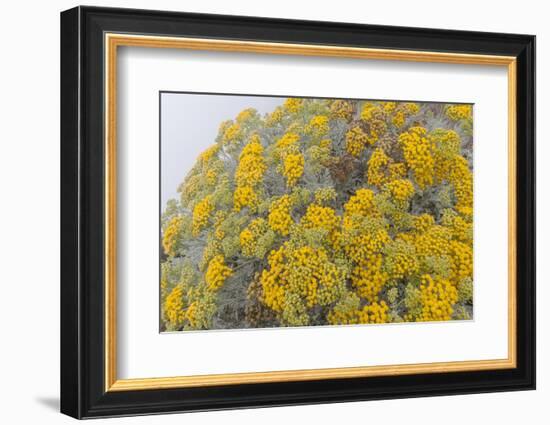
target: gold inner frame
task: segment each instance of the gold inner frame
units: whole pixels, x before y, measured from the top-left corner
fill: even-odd
[[[502,56],[382,49],[243,41],[169,37],[105,33],[105,41],[105,189],[105,391],[122,391],[277,382],[398,375],[505,369],[516,368],[516,146],[516,58],[512,56]],[[116,182],[117,52],[119,46],[241,52],[290,55],[317,56],[400,61],[502,66],[507,68],[508,76],[508,357],[504,359],[354,367],[239,373],[167,377],[160,378],[118,379],[116,369],[117,356],[116,293],[116,267],[117,263],[116,220]]]

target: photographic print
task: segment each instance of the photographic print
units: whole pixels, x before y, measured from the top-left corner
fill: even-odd
[[[174,92],[160,92],[160,331],[170,331],[347,325],[464,320],[473,319],[473,104],[383,100],[310,98]]]

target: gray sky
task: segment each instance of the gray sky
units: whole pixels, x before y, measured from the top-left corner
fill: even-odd
[[[271,112],[279,105],[283,103],[284,98],[249,96],[219,95],[212,95],[177,93],[161,93],[161,206],[163,210],[169,199],[178,197],[177,188],[194,164],[199,154],[213,143],[218,132],[219,126],[222,121],[235,118],[241,110],[251,107],[256,109],[261,114]]]

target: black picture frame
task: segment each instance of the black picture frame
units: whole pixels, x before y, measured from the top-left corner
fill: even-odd
[[[61,413],[80,418],[212,410],[251,407],[291,405],[535,389],[535,36],[526,35],[443,30],[230,16],[89,7],[77,7],[61,13]],[[374,48],[513,56],[517,58],[517,312],[517,367],[511,369],[287,382],[110,392],[105,392],[104,291],[104,206],[105,151],[102,141],[104,136],[104,36],[106,32],[150,34],[172,36]]]

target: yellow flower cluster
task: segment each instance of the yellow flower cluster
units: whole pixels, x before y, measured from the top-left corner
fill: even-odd
[[[389,179],[392,180],[400,178],[403,178],[407,176],[407,168],[406,164],[402,163],[392,163],[388,165],[389,175]]]
[[[164,312],[165,320],[175,329],[176,329],[182,326],[186,317],[185,315],[184,302],[184,290],[183,285],[176,285],[168,295],[166,298],[164,305]]]
[[[286,132],[276,143],[276,148],[282,151],[294,146],[299,141],[300,137],[300,136],[296,134],[291,132]]]
[[[290,214],[291,210],[291,200],[289,195],[284,195],[273,202],[270,207],[268,218],[268,223],[270,227],[273,231],[277,232],[286,237],[289,233],[290,227],[293,222],[292,218]]]
[[[205,280],[207,285],[209,289],[213,291],[217,291],[223,284],[227,278],[231,276],[233,273],[232,269],[225,264],[225,260],[223,255],[217,255],[210,261],[207,270],[205,274]]]
[[[338,243],[338,236],[337,231],[340,225],[340,218],[334,209],[329,207],[324,207],[317,204],[310,204],[308,207],[306,212],[302,218],[301,223],[304,228],[309,229],[316,228],[321,229],[327,232],[327,237],[333,247]]]
[[[337,325],[366,324],[385,323],[389,321],[388,312],[389,308],[385,301],[378,302],[376,301],[361,308],[359,306],[359,299],[353,297],[353,295],[340,304],[337,304],[333,310],[326,316],[330,324]]]
[[[399,202],[405,202],[409,200],[415,192],[413,184],[407,179],[399,179],[389,182],[386,186],[389,190],[394,198]]]
[[[204,166],[206,164],[218,153],[219,149],[219,145],[215,144],[206,149],[200,154],[198,158],[199,162]]]
[[[456,156],[450,174],[450,180],[454,187],[454,190],[457,201],[456,210],[461,213],[468,216],[472,216],[473,212],[473,177],[468,165],[468,163],[466,159],[460,156]]]
[[[401,105],[402,109],[409,115],[412,115],[417,114],[420,110],[420,108],[418,104],[416,103],[406,102]]]
[[[364,150],[371,142],[368,136],[359,126],[354,127],[346,133],[346,149],[348,153],[356,157],[360,156]]]
[[[466,302],[471,302],[473,299],[473,282],[471,278],[465,278],[460,281],[457,286],[458,298],[459,301]]]
[[[295,133],[291,132],[286,132],[275,144],[275,148],[274,155],[276,159],[280,162],[278,169],[284,172],[284,162],[288,154],[292,154],[296,155],[300,154],[298,146],[298,143],[301,137]]]
[[[331,187],[327,187],[329,188],[320,188],[316,190],[314,194],[315,202],[319,204],[328,204],[336,200],[337,196],[337,195],[336,191]]]
[[[440,225],[434,225],[424,231],[413,236],[412,239],[416,249],[417,254],[422,256],[447,255],[450,241],[452,236],[448,229]],[[403,234],[401,238],[405,238]]]
[[[425,321],[445,321],[450,320],[453,313],[453,306],[458,300],[458,294],[456,288],[448,281],[444,279],[434,279],[429,275],[423,275],[420,288],[422,305],[422,311],[420,320]]]
[[[367,180],[369,184],[375,186],[379,187],[384,184],[387,180],[386,169],[390,163],[390,158],[387,156],[382,148],[376,148],[373,152],[368,162],[367,175]]]
[[[358,314],[358,323],[363,324],[386,323],[388,320],[388,315],[387,313],[389,308],[384,300],[379,303],[374,301],[372,304],[364,306],[362,310]]]
[[[382,107],[384,112],[387,114],[392,114],[395,110],[397,108],[398,104],[397,102],[381,102]]]
[[[284,112],[282,108],[278,106],[272,113],[267,116],[266,121],[266,125],[269,127],[273,127],[281,122],[284,116]]]
[[[419,271],[419,264],[417,258],[413,255],[406,253],[401,252],[394,255],[388,257],[386,266],[390,275],[392,279],[402,279],[409,276],[413,275]]]
[[[366,299],[370,302],[378,301],[378,295],[388,279],[388,274],[382,271],[382,255],[377,254],[367,257],[366,262],[363,266],[358,266],[353,269],[351,280],[353,285],[357,290],[359,296]]]
[[[331,102],[330,109],[330,114],[332,118],[339,119],[350,120],[353,115],[353,108],[352,104],[348,101],[343,100],[339,99]]]
[[[203,253],[200,264],[199,263],[199,268],[203,271],[207,268],[210,261],[213,258],[217,255],[219,255],[222,250],[221,242],[214,238],[209,238],[205,247],[204,248]]]
[[[252,257],[256,255],[256,251],[258,238],[268,230],[268,225],[265,219],[261,218],[257,218],[250,223],[240,234],[239,239],[243,254],[248,257]]]
[[[361,120],[368,126],[368,142],[372,145],[376,143],[387,131],[388,127],[387,120],[387,109],[384,103],[374,103],[368,102],[364,104],[361,113]]]
[[[249,120],[251,118],[255,116],[256,112],[257,111],[253,108],[248,108],[243,110],[237,115],[236,119],[237,123],[242,124]]]
[[[335,211],[335,210],[329,207],[325,207],[315,204],[310,204],[307,209],[306,212],[302,218],[301,224],[306,228],[321,228],[330,232],[332,232],[339,227],[340,220]]]
[[[208,169],[206,172],[206,177],[208,185],[212,186],[216,183],[218,175],[217,171],[214,169]]]
[[[422,127],[412,127],[407,132],[403,133],[399,136],[399,141],[402,147],[404,156],[408,167],[413,170],[416,181],[422,189],[433,183],[434,175],[434,160],[432,154],[431,144],[428,138],[426,129]]]
[[[369,102],[365,103],[361,111],[360,118],[365,121],[370,121],[374,119],[380,119],[383,115],[383,109],[378,105],[374,103]]]
[[[353,292],[349,291],[344,294],[343,297],[328,314],[327,317],[328,322],[333,325],[349,325],[358,323],[358,313],[360,306],[360,298]]]
[[[239,163],[236,171],[235,178],[237,186],[255,186],[260,183],[267,168],[263,155],[264,150],[260,142],[260,139],[258,135],[254,135],[243,149],[239,158]]]
[[[189,321],[193,329],[194,328],[199,328],[198,316],[199,316],[197,311],[199,307],[199,303],[198,302],[194,302],[189,305],[185,314],[185,318]]]
[[[453,237],[457,240],[471,245],[473,238],[473,223],[464,219],[463,217],[454,212],[454,210],[448,209],[443,211],[441,220],[441,224],[447,227],[452,231]]]
[[[304,156],[300,153],[291,153],[286,155],[284,161],[284,169],[283,173],[287,180],[287,185],[290,187],[294,186],[302,175],[304,171]]]
[[[361,266],[368,264],[370,257],[382,251],[384,247],[390,240],[388,233],[383,229],[379,229],[380,230],[366,232],[353,236],[349,236],[344,232],[345,243],[344,250],[347,256],[357,264]],[[348,221],[344,218],[344,227]]]
[[[183,218],[180,216],[174,216],[169,222],[164,232],[163,237],[163,247],[166,254],[172,256],[176,255],[175,249],[179,241],[179,237],[182,223],[183,223]]]
[[[414,218],[413,225],[417,232],[421,233],[425,232],[429,229],[435,224],[435,220],[433,216],[429,214],[425,213]]]
[[[229,144],[239,140],[241,138],[242,134],[240,126],[238,123],[234,123],[226,128],[223,134],[223,138],[222,139],[224,144]]]
[[[472,244],[467,244],[454,240],[450,242],[449,250],[449,254],[451,258],[451,265],[452,279],[453,283],[458,284],[458,282],[464,278],[471,278],[473,274],[473,255]]]
[[[472,118],[472,105],[451,105],[446,108],[445,112],[448,118],[455,121]]]
[[[297,98],[287,98],[284,103],[284,108],[289,112],[292,114],[295,114],[299,112],[303,107],[303,103],[304,103],[303,99]]]
[[[214,211],[214,206],[211,201],[211,197],[208,195],[203,199],[196,204],[193,210],[192,227],[193,236],[197,236],[201,231],[201,230],[207,226],[209,221],[210,215]]]
[[[370,214],[373,210],[374,206],[374,194],[372,190],[363,188],[356,191],[355,195],[351,196],[347,203],[344,205],[344,209],[347,215],[366,215]]]
[[[404,127],[406,119],[410,116],[418,113],[420,109],[418,105],[414,103],[405,103],[399,105],[396,109],[392,119],[392,123],[398,128]]]
[[[211,291],[207,286],[201,283],[197,286],[192,286],[188,291],[189,307],[187,308],[186,315],[187,322],[185,327],[189,329],[209,329],[212,325],[212,318],[215,313],[217,308],[215,302],[216,298],[215,291]]]
[[[234,210],[239,211],[246,207],[250,208],[251,210],[255,210],[258,201],[258,197],[253,187],[249,186],[240,186],[235,189],[234,196]]]
[[[326,251],[322,248],[317,249],[307,246],[296,248],[286,243],[277,250],[272,251],[269,256],[269,268],[263,270],[260,279],[263,291],[263,302],[270,308],[278,313],[282,313],[286,310],[294,310],[299,309],[298,303],[302,305],[301,310],[312,308],[316,305],[327,305],[333,302],[343,288],[344,273],[334,264],[330,260]]]
[[[436,183],[441,183],[449,180],[451,176],[451,171],[455,163],[455,158],[460,156],[460,138],[456,132],[452,130],[445,131],[443,130],[436,130],[430,135],[433,145],[433,154],[435,165],[434,170]]]
[[[329,120],[327,116],[323,115],[317,115],[312,118],[309,122],[304,129],[305,133],[317,137],[321,137],[327,134],[329,130]]]
[[[342,241],[344,251],[348,257],[360,266],[364,266],[368,264],[370,256],[380,252],[390,239],[386,229],[382,226],[379,221],[372,219],[379,215],[374,202],[374,193],[369,189],[359,189],[354,196],[352,196],[344,206],[343,228]],[[364,220],[368,218],[368,222]]]

